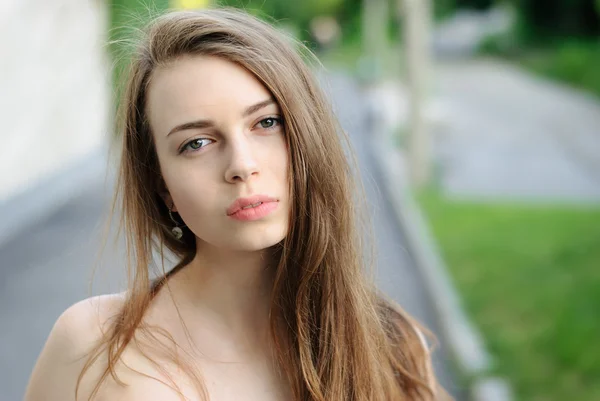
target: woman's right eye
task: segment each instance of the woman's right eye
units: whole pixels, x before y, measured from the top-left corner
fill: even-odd
[[[209,144],[213,140],[206,138],[196,138],[184,144],[180,150],[180,153],[187,152],[195,152]]]

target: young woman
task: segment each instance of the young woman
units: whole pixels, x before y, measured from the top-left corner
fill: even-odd
[[[111,400],[248,400],[346,401],[435,400],[437,387],[431,372],[429,353],[415,322],[377,292],[366,276],[356,212],[352,172],[345,157],[341,132],[323,95],[292,43],[269,25],[243,13],[226,9],[196,12],[175,12],[157,18],[149,27],[135,55],[123,101],[122,156],[118,186],[131,265],[131,286],[125,294],[98,297],[75,304],[60,316],[37,363],[26,394],[26,401]],[[163,255],[169,251],[179,259],[177,266],[154,281],[148,276],[154,250]]]

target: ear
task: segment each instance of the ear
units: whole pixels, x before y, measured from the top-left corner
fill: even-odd
[[[177,209],[171,196],[169,192],[165,191],[160,193],[160,196],[167,207],[168,208],[173,212],[177,212]]]
[[[159,195],[165,204],[167,208],[171,210],[173,212],[177,212],[177,209],[171,196],[168,190],[165,182],[163,178],[159,174],[157,183],[158,191]]]

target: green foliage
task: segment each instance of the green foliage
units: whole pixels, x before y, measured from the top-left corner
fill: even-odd
[[[456,7],[461,8],[479,10],[486,10],[490,8],[497,1],[493,0],[454,0]]]
[[[510,58],[516,58],[521,52],[519,41],[514,32],[507,32],[509,33],[487,36],[479,45],[478,52],[482,54],[491,55],[498,55]]]
[[[433,3],[435,16],[438,18],[444,18],[450,15],[458,9],[484,10],[488,9],[499,1],[493,0],[434,0]]]
[[[151,18],[169,7],[169,0],[111,0],[109,3],[109,10],[110,26],[109,37],[111,41],[116,41],[124,38],[130,35],[132,29],[138,27]]]
[[[514,0],[519,14],[519,32],[523,39],[529,42],[537,43],[563,37],[595,37],[600,34],[600,15],[597,11],[598,0]]]
[[[362,0],[345,0],[340,8],[338,9],[337,16],[339,22],[342,30],[342,40],[346,43],[357,43],[361,41],[362,33]]]
[[[436,18],[444,18],[452,14],[456,9],[456,0],[437,0],[434,5],[434,14]]]
[[[511,0],[517,6],[518,22],[515,31],[507,34],[486,38],[478,49],[483,53],[505,57],[541,75],[587,90],[600,96],[600,44],[598,40],[600,35],[600,0],[574,0],[570,1],[556,0]]]
[[[284,19],[290,19],[296,22],[305,22],[318,15],[330,15],[336,13],[344,0],[306,0],[294,2],[285,0],[219,0],[218,5],[240,8],[255,12],[259,10],[260,14],[267,15],[277,20]]]
[[[112,0],[109,4],[109,17],[110,21],[109,38],[109,44],[108,48],[112,59],[112,74],[114,93],[115,105],[118,105],[118,101],[124,88],[121,84],[126,69],[129,62],[131,47],[129,43],[135,40],[136,30],[140,28],[152,18],[169,7],[169,0]]]
[[[550,78],[565,82],[577,87],[590,91],[600,97],[600,43],[596,41],[592,42],[570,40],[559,44],[555,48],[531,52],[520,59],[522,65],[538,73],[546,76]]]
[[[325,15],[336,16],[345,0],[306,0],[300,1],[278,0],[218,0],[217,3],[222,6],[229,6],[243,9],[251,13],[264,17],[272,22],[296,26],[300,31],[300,35],[302,39],[307,39],[310,21],[317,16]]]
[[[460,0],[435,0],[436,15],[445,16],[458,9],[469,9],[484,10],[501,3],[509,3],[514,6],[518,14],[518,32],[522,40],[528,43],[538,43],[558,38],[573,37],[586,38],[597,37],[600,33],[600,0]]]
[[[169,8],[169,0],[157,0],[153,1],[145,0],[112,0],[109,4],[109,9],[110,27],[109,32],[110,50],[113,57],[119,62],[119,58],[127,56],[123,54],[127,48],[126,43],[135,39],[135,32],[155,16]]]
[[[588,401],[600,399],[600,348],[594,346],[600,331],[600,317],[597,312],[600,301],[600,224],[600,207],[583,208],[551,206],[539,207],[505,204],[489,205],[448,201],[433,193],[424,193],[420,198],[446,261],[470,314],[481,329],[496,363],[496,372],[510,380],[515,388],[518,401]]]

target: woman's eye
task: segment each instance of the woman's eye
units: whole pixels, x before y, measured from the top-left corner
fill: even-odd
[[[269,117],[259,121],[257,125],[264,129],[272,129],[276,127],[281,124],[281,119],[273,117]]]
[[[181,148],[181,152],[190,151],[196,151],[204,147],[209,144],[212,140],[205,138],[198,138],[192,140],[188,142]]]

